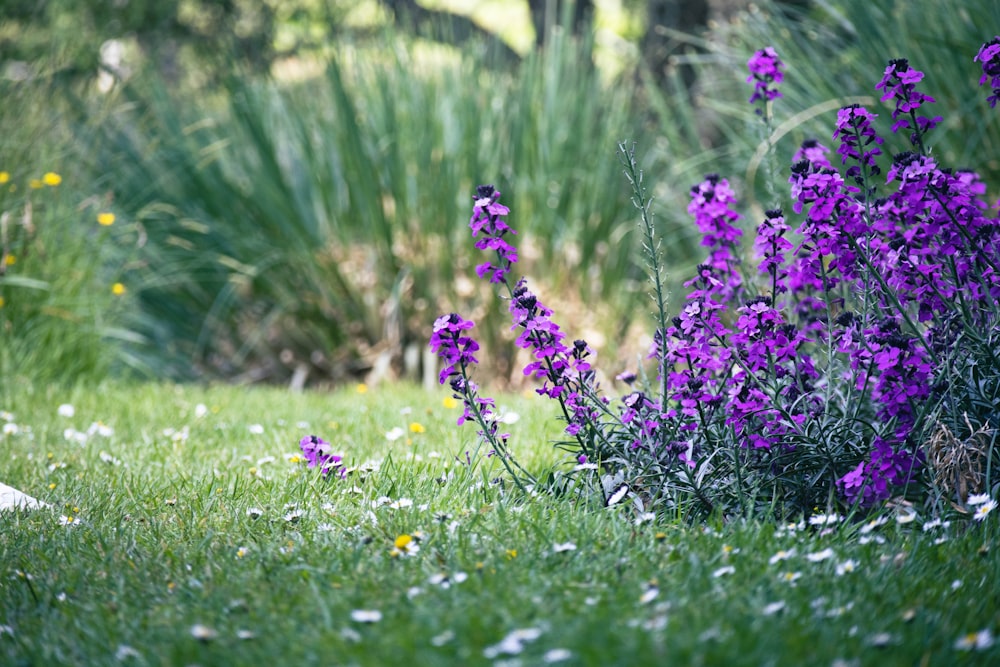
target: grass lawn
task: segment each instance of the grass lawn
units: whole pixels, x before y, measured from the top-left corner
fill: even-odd
[[[0,406],[0,480],[53,505],[51,509],[0,512],[0,665],[388,665],[540,665],[962,665],[1000,664],[1000,646],[991,640],[1000,629],[997,513],[978,523],[957,514],[936,528],[929,517],[886,512],[870,522],[782,526],[734,521],[691,527],[672,517],[646,518],[628,504],[605,508],[539,495],[526,497],[491,481],[503,475],[494,460],[467,466],[465,452],[476,450],[475,428],[454,426],[460,408],[445,406],[445,396],[397,386],[298,396],[275,390],[110,384],[93,390],[22,386]],[[541,472],[561,459],[548,443],[560,432],[547,405],[534,397],[509,396],[511,445],[528,469]],[[355,471],[345,479],[323,479],[297,457],[299,439],[313,432],[330,441]]]

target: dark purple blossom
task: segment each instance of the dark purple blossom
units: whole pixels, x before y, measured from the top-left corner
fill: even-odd
[[[488,276],[491,283],[505,283],[513,264],[518,261],[517,250],[503,238],[508,234],[517,234],[514,230],[507,225],[503,217],[509,214],[509,208],[499,203],[500,192],[491,185],[479,185],[475,196],[473,213],[469,224],[473,237],[483,234],[474,244],[478,249],[495,251],[497,264],[487,262],[476,266],[477,275],[481,278]]]
[[[857,503],[864,507],[869,507],[878,502],[887,500],[901,487],[910,482],[921,463],[921,457],[910,453],[900,448],[894,448],[891,442],[876,436],[867,459],[860,462],[853,470],[837,480],[837,486],[846,501],[851,504]]]
[[[758,225],[756,239],[754,245],[756,255],[759,262],[759,271],[770,276],[772,280],[772,296],[776,296],[780,292],[786,291],[785,280],[788,271],[784,266],[786,260],[785,253],[793,249],[793,245],[784,235],[791,229],[785,221],[782,211],[778,209],[766,211],[764,220]]]
[[[727,180],[716,174],[709,174],[702,182],[690,188],[691,202],[686,210],[694,217],[696,226],[703,235],[702,245],[710,248],[709,256],[705,264],[715,272],[720,286],[720,293],[726,300],[738,291],[742,282],[737,268],[739,261],[737,249],[742,232],[734,223],[742,217],[730,207],[738,201]]]
[[[861,106],[856,104],[839,109],[837,126],[832,138],[841,142],[836,152],[841,156],[842,163],[846,164],[850,158],[855,163],[850,166],[846,175],[860,185],[864,183],[863,172],[870,176],[878,175],[880,171],[874,159],[882,152],[879,147],[884,141],[875,131],[871,121],[878,116]]]
[[[884,91],[880,101],[894,100],[895,107],[891,115],[894,121],[891,131],[895,133],[903,127],[911,130],[911,143],[923,151],[922,136],[935,127],[943,120],[939,115],[932,118],[916,115],[916,111],[925,103],[935,103],[935,98],[917,91],[916,86],[925,76],[921,71],[911,68],[907,59],[895,59],[890,61],[881,80],[875,89]]]
[[[769,46],[759,50],[750,58],[747,64],[750,74],[747,79],[748,83],[754,83],[754,92],[749,100],[749,104],[755,104],[758,100],[771,101],[782,96],[776,86],[782,82],[784,77],[782,70],[785,66],[778,56],[774,48]]]
[[[464,376],[468,367],[478,363],[474,353],[479,350],[479,345],[472,337],[464,333],[474,327],[474,322],[466,320],[456,313],[452,313],[447,315],[443,315],[435,320],[429,344],[433,352],[439,355],[447,364],[439,376],[439,383],[444,384],[453,376]]]
[[[979,81],[980,86],[988,84],[992,90],[992,94],[988,99],[991,108],[995,108],[1000,98],[1000,36],[995,36],[990,42],[984,43],[974,59],[982,64],[982,74]]]
[[[300,440],[300,449],[310,468],[320,467],[323,475],[327,475],[332,471],[340,471],[341,477],[346,472],[341,464],[342,457],[333,453],[331,445],[322,438],[314,435],[308,435]]]

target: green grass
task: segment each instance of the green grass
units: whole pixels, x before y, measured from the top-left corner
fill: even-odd
[[[978,524],[956,516],[947,530],[922,531],[923,516],[908,525],[889,522],[866,536],[851,524],[825,535],[812,528],[786,530],[767,523],[690,526],[671,516],[636,525],[634,511],[625,504],[608,509],[540,495],[527,498],[492,483],[500,468],[488,459],[473,469],[454,460],[476,445],[474,429],[454,427],[458,409],[444,407],[441,396],[403,387],[300,395],[258,389],[114,385],[72,389],[27,384],[0,409],[12,413],[0,442],[3,481],[53,504],[53,509],[0,514],[0,627],[0,664],[115,664],[122,645],[139,652],[122,663],[175,665],[358,664],[479,665],[515,658],[525,665],[542,664],[553,648],[571,652],[566,664],[607,665],[669,664],[828,665],[839,659],[861,664],[990,664],[1000,659],[1000,647],[966,653],[953,648],[958,637],[979,630],[1000,631],[994,588],[1000,572],[996,516]],[[529,469],[541,472],[561,459],[548,443],[559,431],[548,405],[520,395],[498,400],[522,417],[509,426],[514,450]],[[378,470],[359,470],[346,480],[325,480],[286,458],[309,431],[327,437],[353,467],[378,460]],[[511,632],[522,627],[541,630],[519,656],[489,653]],[[114,429],[111,436],[91,435],[83,445],[65,440],[64,429],[85,430],[97,420]],[[414,557],[390,556],[397,535],[424,533]],[[462,572],[469,578],[446,589],[429,581],[435,574]],[[381,611],[382,621],[363,625],[350,617],[356,609]],[[191,637],[195,623],[219,633],[211,642]],[[378,503],[382,497],[413,500],[407,509]],[[806,558],[829,547],[836,555],[817,563]],[[56,415],[62,402],[76,406],[73,418]],[[303,513],[295,523],[284,518],[291,502]],[[796,549],[796,557],[769,563],[778,551]],[[836,566],[854,560],[855,571],[837,576]],[[658,595],[645,603],[641,599],[655,579]],[[391,442],[384,434],[398,426],[406,435]],[[779,602],[784,610],[765,616],[764,606]],[[186,440],[163,432],[188,428]],[[786,572],[802,573],[795,583],[784,581]],[[555,545],[569,542],[577,549],[557,552]],[[196,418],[199,403],[209,412]]]

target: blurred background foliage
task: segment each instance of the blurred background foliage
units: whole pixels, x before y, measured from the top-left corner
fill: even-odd
[[[780,3],[731,0],[453,1],[228,0],[223,2],[128,0],[93,2],[7,0],[0,22],[0,168],[10,179],[0,186],[4,270],[0,277],[0,380],[100,377],[113,372],[163,378],[285,383],[296,387],[430,375],[434,364],[425,354],[430,325],[439,313],[457,309],[477,320],[487,366],[494,378],[518,380],[505,309],[472,272],[479,260],[466,228],[475,184],[492,181],[505,195],[523,258],[520,268],[572,337],[584,336],[601,351],[601,368],[613,375],[645,352],[652,326],[642,267],[636,260],[636,218],[614,149],[619,140],[638,142],[675,288],[687,278],[702,256],[685,212],[689,187],[711,171],[728,176],[743,200],[748,230],[764,209],[783,204],[788,161],[802,140],[812,136],[829,144],[838,106],[858,99],[888,117],[873,91],[888,58],[907,57],[927,75],[922,89],[935,96],[945,123],[932,140],[936,155],[982,172],[995,200],[1000,184],[1000,131],[977,83],[976,51],[1000,20],[995,2],[817,0]],[[789,68],[776,111],[775,162],[759,159],[763,127],[746,103],[745,64],[753,50],[773,44]],[[47,172],[60,173],[60,185],[32,190],[29,182]],[[115,225],[96,225],[101,211],[115,213]]]

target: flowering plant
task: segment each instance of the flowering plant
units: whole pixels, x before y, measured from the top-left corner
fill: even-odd
[[[532,355],[523,372],[540,383],[536,393],[558,402],[575,467],[555,482],[565,489],[597,490],[607,505],[629,498],[644,510],[655,507],[694,512],[792,515],[830,504],[864,510],[897,495],[962,503],[995,482],[997,453],[992,430],[1000,387],[1000,218],[990,217],[983,182],[974,172],[941,167],[928,149],[928,136],[943,119],[925,113],[935,99],[917,89],[924,76],[905,59],[891,60],[876,88],[891,107],[892,135],[904,131],[910,150],[897,153],[881,179],[885,137],[876,130],[877,113],[856,104],[839,109],[834,134],[836,159],[820,141],[807,140],[796,153],[788,177],[791,217],[779,206],[765,212],[748,253],[740,248],[744,233],[736,193],[725,178],[712,174],[691,189],[691,213],[708,254],[686,285],[690,290],[676,314],[669,314],[658,240],[634,147],[618,146],[638,212],[654,308],[655,330],[647,367],[627,371],[616,378],[626,389],[614,400],[603,393],[591,364],[594,352],[583,339],[571,343],[526,282],[509,278],[518,257],[499,192],[491,185],[477,188],[470,225],[477,247],[490,253],[476,273],[498,286],[507,302],[518,345]],[[469,375],[478,346],[468,333],[474,324],[453,313],[436,320],[431,346],[448,363],[440,377],[466,405],[460,421],[477,421],[481,434],[521,485],[525,472],[511,465],[507,434],[498,434],[493,400],[480,397]],[[768,129],[785,66],[770,46],[748,60],[753,103]],[[976,55],[996,102],[1000,80],[1000,38],[995,38]]]

